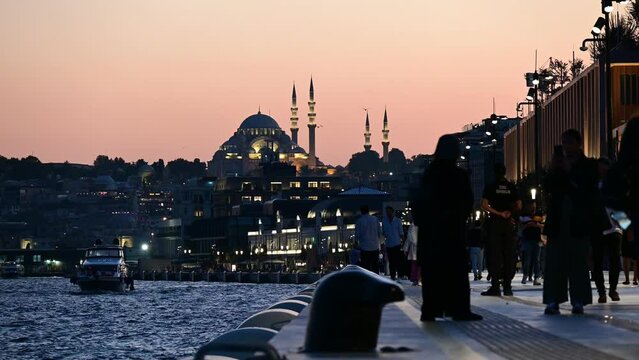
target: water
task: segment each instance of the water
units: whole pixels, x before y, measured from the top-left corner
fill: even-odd
[[[171,359],[188,357],[194,354],[198,347],[225,332],[234,328],[251,315],[303,289],[304,285],[164,282],[136,282],[136,290],[130,293],[80,294],[79,287],[70,284],[67,278],[22,278],[18,279],[0,279],[0,359]]]

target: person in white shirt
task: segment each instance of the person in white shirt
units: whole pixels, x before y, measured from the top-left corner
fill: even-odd
[[[372,272],[379,273],[379,257],[381,229],[377,218],[369,214],[369,209],[367,205],[362,205],[360,208],[361,215],[355,225],[355,239],[358,243],[358,247],[361,251],[360,260],[360,266]]]

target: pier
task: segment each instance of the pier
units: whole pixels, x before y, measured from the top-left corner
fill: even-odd
[[[565,304],[561,309],[562,315],[556,316],[543,315],[544,306],[541,302],[542,286],[522,285],[515,281],[513,297],[484,297],[478,294],[486,288],[486,282],[473,282],[471,286],[473,311],[484,316],[484,321],[468,322],[455,322],[448,319],[431,323],[423,323],[419,320],[421,301],[421,287],[404,285],[406,297],[404,301],[384,306],[376,353],[342,354],[309,354],[298,351],[303,346],[310,309],[306,309],[270,341],[282,358],[291,359],[339,359],[345,356],[364,359],[544,359],[639,359],[639,292],[637,287],[620,286],[621,302],[587,305],[585,315],[570,315],[570,304]]]

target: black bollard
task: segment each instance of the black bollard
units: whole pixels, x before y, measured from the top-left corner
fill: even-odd
[[[314,292],[306,335],[304,351],[313,353],[320,352],[370,352],[376,350],[382,310],[384,304],[404,300],[404,292],[396,283],[355,265],[349,265],[341,271],[333,273],[323,278],[320,284]]]

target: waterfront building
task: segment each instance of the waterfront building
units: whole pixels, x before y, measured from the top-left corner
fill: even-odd
[[[611,52],[612,86],[612,129],[607,129],[606,113],[605,74],[605,67],[597,61],[584,70],[569,83],[541,104],[539,112],[540,127],[539,142],[540,165],[544,167],[550,163],[555,145],[561,144],[561,135],[566,129],[575,128],[583,135],[583,148],[586,156],[597,158],[607,153],[607,132],[612,132],[615,147],[618,146],[625,123],[634,115],[639,114],[639,54],[635,51],[628,51],[621,47]],[[521,120],[520,125],[505,133],[505,160],[508,179],[513,180],[521,179],[535,172],[535,114],[533,110]]]

